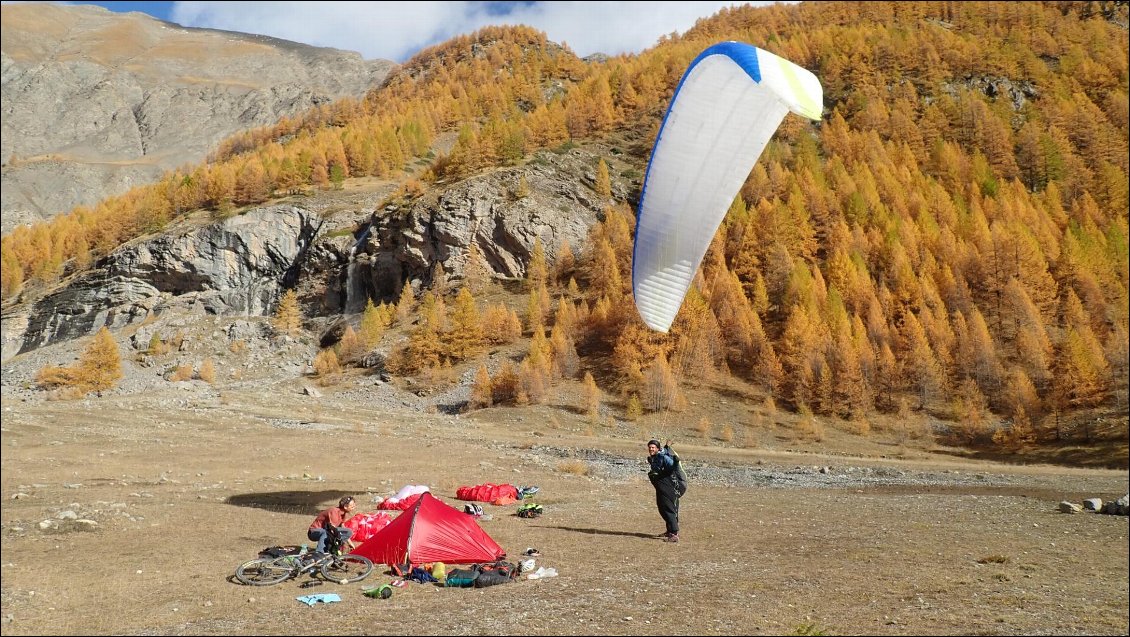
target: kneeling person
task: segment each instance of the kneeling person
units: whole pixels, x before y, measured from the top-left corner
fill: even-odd
[[[353,544],[350,540],[352,529],[342,526],[345,520],[356,508],[355,499],[351,496],[345,496],[339,500],[338,506],[321,511],[311,525],[308,531],[308,539],[317,542],[316,551],[326,553],[327,530],[331,525],[337,528],[343,542],[352,548]]]

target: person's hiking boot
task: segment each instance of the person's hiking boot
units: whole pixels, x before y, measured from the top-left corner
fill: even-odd
[[[674,543],[679,543],[679,537],[677,533],[673,533],[666,536],[665,542]]]

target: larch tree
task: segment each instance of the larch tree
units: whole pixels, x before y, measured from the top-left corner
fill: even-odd
[[[1069,327],[1057,352],[1054,365],[1054,383],[1065,402],[1069,405],[1077,407],[1091,407],[1102,403],[1109,393],[1110,368],[1103,349],[1088,325],[1079,327]]]
[[[622,287],[622,280],[616,255],[610,242],[605,238],[601,238],[593,248],[589,271],[589,279],[592,290],[598,296],[608,296],[614,298],[620,298]]]
[[[396,316],[399,322],[404,323],[411,315],[415,307],[415,294],[412,286],[410,282],[406,281],[403,283],[400,295],[396,304]]]
[[[558,250],[556,259],[553,266],[554,276],[554,281],[558,283],[572,277],[576,264],[576,258],[567,239],[564,239],[561,244]]]
[[[448,353],[457,360],[463,360],[473,353],[483,342],[482,324],[479,311],[469,288],[463,287],[458,294],[450,317],[451,329],[443,335],[448,344]]]
[[[590,421],[595,421],[599,414],[599,410],[601,402],[601,393],[595,382],[594,378],[590,372],[586,372],[582,383],[583,389],[583,396],[585,412]]]
[[[600,159],[598,163],[596,171],[595,184],[594,188],[597,194],[605,198],[611,198],[611,182],[608,167],[604,160]]]
[[[364,341],[353,328],[352,325],[347,325],[336,348],[339,361],[346,364],[354,363],[360,360],[368,350]]]
[[[989,434],[989,420],[991,415],[988,410],[988,401],[973,378],[969,377],[962,382],[956,394],[955,412],[957,416],[957,421],[954,426],[954,433],[964,444],[974,444],[985,441]]]
[[[546,285],[548,274],[547,264],[545,251],[542,243],[540,237],[536,237],[533,245],[531,249],[530,258],[526,270],[526,280],[527,288],[531,290],[535,290]]]
[[[519,390],[519,383],[518,374],[510,360],[506,360],[496,374],[491,378],[492,398],[493,404],[512,404],[517,398]]]
[[[474,294],[482,293],[490,282],[491,272],[477,241],[472,240],[468,251],[463,273],[464,284]]]
[[[291,335],[297,334],[301,330],[302,324],[302,317],[300,308],[298,302],[296,290],[292,289],[286,291],[281,298],[277,307],[274,318],[274,327],[281,333]]]
[[[81,355],[78,364],[78,370],[82,388],[88,391],[101,391],[113,388],[119,379],[123,377],[120,352],[117,344],[107,327],[103,326],[96,334],[92,342]]]
[[[916,316],[912,313],[907,313],[904,320],[903,339],[905,343],[905,368],[909,378],[919,393],[919,404],[920,408],[925,406],[928,399],[943,389],[945,381],[942,371],[926,338],[923,330]]]
[[[678,383],[665,355],[661,353],[647,369],[644,373],[643,389],[641,398],[647,408],[652,412],[667,411],[681,411],[685,406],[686,401],[679,389]]]
[[[482,408],[490,408],[493,404],[493,391],[491,378],[485,364],[480,364],[476,373],[469,401],[469,407],[473,409]]]
[[[359,331],[359,335],[365,348],[371,348],[379,342],[389,325],[389,320],[387,315],[379,310],[373,303],[371,299],[368,299],[360,322]]]

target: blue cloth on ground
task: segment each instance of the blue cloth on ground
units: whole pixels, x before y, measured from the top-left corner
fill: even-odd
[[[300,596],[295,599],[312,607],[319,602],[329,603],[334,602],[340,602],[341,600],[340,596],[335,593],[322,593],[312,595]]]

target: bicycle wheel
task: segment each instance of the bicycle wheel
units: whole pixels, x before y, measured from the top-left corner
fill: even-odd
[[[255,586],[264,586],[278,584],[293,576],[293,561],[287,561],[283,558],[257,558],[244,563],[236,569],[235,576],[243,584]]]
[[[321,565],[321,575],[327,579],[343,584],[360,581],[369,575],[373,568],[372,562],[364,556],[350,554],[334,558]]]

